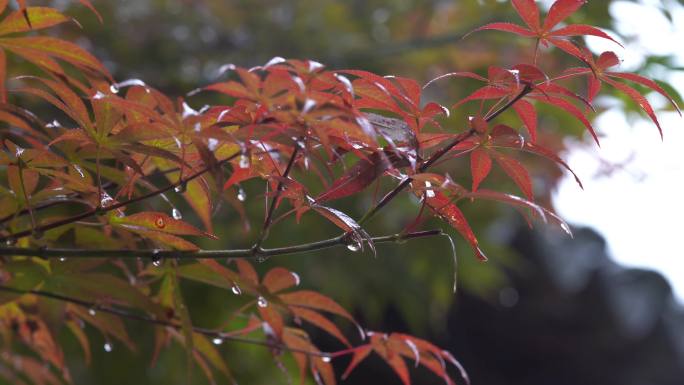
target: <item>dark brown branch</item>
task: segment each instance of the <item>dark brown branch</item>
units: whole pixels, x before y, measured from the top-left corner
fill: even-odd
[[[135,203],[148,199],[171,190],[179,186],[186,184],[214,168],[219,167],[241,154],[237,153],[220,161],[215,165],[206,167],[185,178],[164,187],[130,199],[126,201],[120,202],[110,205],[104,207],[94,208],[76,215],[59,220],[44,225],[36,226],[32,231],[31,229],[22,231],[12,234],[0,236],[0,242],[5,242],[22,238],[31,235],[33,231],[43,232],[72,223],[77,222],[95,215],[104,213],[110,211]]]
[[[30,294],[69,303],[101,312],[136,321],[149,323],[157,326],[170,327],[177,329],[182,329],[182,324],[171,321],[163,320],[140,314],[136,314],[119,308],[106,306],[93,302],[89,302],[84,300],[55,293],[38,290],[23,290],[1,285],[0,286],[0,291],[8,292],[23,295]],[[229,341],[257,345],[275,349],[307,354],[308,356],[329,357],[333,355],[340,356],[338,352],[332,353],[317,352],[300,349],[291,348],[286,345],[274,341],[253,339],[244,337],[235,336],[228,333],[212,329],[193,326],[192,328],[194,332],[223,341]]]
[[[334,238],[297,245],[266,249],[260,249],[255,252],[253,248],[245,249],[213,250],[182,251],[178,250],[155,250],[151,249],[141,250],[118,249],[114,250],[102,250],[51,248],[0,247],[0,256],[27,256],[45,258],[65,258],[72,257],[83,258],[152,258],[156,259],[163,258],[196,258],[211,259],[238,258],[252,258],[257,256],[266,257],[316,251],[334,247],[347,245],[344,234]],[[374,243],[391,243],[405,240],[442,235],[442,230],[432,230],[418,231],[405,234],[397,234],[375,237],[371,238]]]

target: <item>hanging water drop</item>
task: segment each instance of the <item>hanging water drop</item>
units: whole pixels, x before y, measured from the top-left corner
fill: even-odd
[[[426,192],[426,196],[429,198],[433,198],[435,197],[435,193],[434,190],[431,189],[432,185],[431,182],[427,181],[425,182]]]
[[[112,344],[108,342],[106,342],[103,347],[105,352],[111,352],[113,349]]]
[[[295,282],[295,286],[299,286],[301,280],[298,274],[294,272],[290,272],[293,277]]]
[[[574,238],[574,236],[571,229],[567,223],[563,222],[561,222],[560,225],[561,229],[568,235],[572,238]]]
[[[67,259],[65,257],[61,257],[57,259],[61,262],[65,262]]]
[[[187,182],[182,182],[174,188],[174,191],[177,193],[183,193],[186,191],[187,187]]]
[[[85,178],[85,175],[82,169],[79,165],[73,164],[74,169],[76,170],[81,178]]]
[[[256,262],[259,263],[264,263],[267,259],[266,257],[262,255],[258,255],[256,258]]]
[[[93,308],[89,308],[88,313],[89,315],[94,317],[96,314],[96,310]]]
[[[212,343],[215,345],[221,345],[223,343],[223,339],[219,337],[217,337],[212,339]]]
[[[346,245],[347,249],[353,252],[357,252],[361,250],[362,246],[361,242],[357,239],[353,237],[349,237],[349,238]]]
[[[250,164],[250,159],[248,155],[242,154],[240,156],[239,163],[239,167],[243,169],[249,168]]]
[[[332,359],[329,355],[325,355],[321,357],[321,360],[326,363],[330,363],[332,360]]]
[[[97,91],[92,97],[92,99],[96,100],[105,98],[106,96],[107,95],[101,92],[102,91]]]
[[[182,218],[182,214],[176,207],[172,208],[172,218],[176,220],[181,220]]]
[[[262,308],[264,308],[268,306],[268,302],[267,301],[263,296],[259,296],[257,300],[257,305]]]
[[[8,246],[12,246],[16,244],[16,239],[14,237],[10,236],[5,240],[5,244]]]
[[[120,90],[117,84],[111,84],[110,87],[110,92],[112,92],[114,94],[118,94],[118,93]]]
[[[241,288],[235,283],[233,283],[231,287],[231,290],[233,294],[237,295],[241,295],[242,293]]]
[[[46,124],[45,127],[48,128],[58,128],[62,127],[61,123],[57,120],[56,119],[51,122]]]
[[[157,253],[159,252],[155,250],[154,254],[152,255],[151,260],[153,266],[157,267],[161,266],[163,258]]]
[[[242,202],[246,201],[247,195],[243,188],[241,187],[238,188],[237,199]]]

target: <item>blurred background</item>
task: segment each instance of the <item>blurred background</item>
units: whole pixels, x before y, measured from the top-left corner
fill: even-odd
[[[273,259],[257,266],[261,272],[279,264],[301,274],[303,287],[316,289],[345,305],[370,330],[410,332],[453,352],[469,372],[473,384],[616,384],[624,385],[681,384],[684,377],[684,257],[679,234],[684,211],[681,196],[684,174],[680,154],[684,139],[681,120],[674,112],[662,111],[665,142],[629,99],[608,93],[597,101],[596,124],[604,146],[598,152],[577,122],[559,110],[540,108],[540,141],[561,153],[584,181],[584,191],[551,163],[525,157],[533,174],[538,200],[574,224],[575,239],[567,238],[562,231],[539,224],[533,231],[512,209],[489,203],[468,204],[463,208],[491,261],[478,264],[467,246],[453,231],[459,262],[458,293],[452,294],[451,249],[447,237],[378,247],[378,257],[340,249]],[[228,63],[248,67],[265,63],[273,56],[314,59],[334,69],[355,68],[416,78],[422,82],[451,71],[485,72],[489,65],[507,66],[530,59],[533,42],[499,32],[481,32],[462,40],[464,33],[493,20],[519,22],[508,1],[480,0],[150,0],[93,1],[105,19],[103,24],[74,1],[58,0],[52,2],[78,18],[83,28],[65,27],[60,32],[74,35],[112,70],[116,79],[140,78],[173,96],[216,81],[218,67]],[[589,40],[592,51],[613,50],[624,59],[621,68],[667,81],[678,102],[675,89],[684,90],[684,6],[673,0],[590,1],[570,21],[599,26],[627,47]],[[136,354],[115,346],[113,352],[95,351],[92,367],[85,367],[76,341],[63,338],[76,384],[185,384],[185,355],[177,348],[164,353],[155,367],[148,367],[153,342],[150,326],[129,323],[130,330],[142,347]],[[261,347],[225,344],[220,348],[241,384],[298,384],[295,372],[284,373]],[[208,288],[187,284],[183,289],[196,325],[216,327],[236,304],[236,299]],[[298,226],[285,222],[272,230],[269,245],[327,238],[338,231],[310,217]],[[396,200],[367,227],[371,234],[393,233],[412,220],[419,206],[406,197]],[[223,207],[214,222],[223,244],[206,247],[245,247],[255,235],[244,228],[236,212]],[[401,382],[380,359],[367,361],[345,382],[351,384],[397,384]],[[429,89],[428,97],[449,106],[479,85],[468,81],[445,81]],[[246,184],[248,213],[257,224],[263,213],[262,183]],[[580,62],[552,51],[539,64],[549,75]],[[336,206],[358,218],[370,204],[370,193],[365,200],[343,200]],[[469,106],[455,110],[443,126],[459,130],[469,112]],[[467,181],[467,163],[452,162],[443,166],[457,180]],[[444,382],[419,368],[411,373],[415,384],[438,384]],[[503,178],[489,178],[487,187],[515,191]],[[649,93],[648,98],[658,108],[666,107],[665,100]],[[336,349],[334,342],[318,336],[323,349]],[[501,120],[519,126],[515,117],[506,115]],[[188,100],[197,109],[204,100]],[[284,355],[283,364],[290,368],[293,362]],[[193,378],[200,385],[204,380],[198,372]],[[356,335],[351,325],[347,325],[348,336]],[[448,227],[435,221],[425,226]],[[584,83],[572,85],[584,93]],[[341,358],[338,371],[347,363]]]

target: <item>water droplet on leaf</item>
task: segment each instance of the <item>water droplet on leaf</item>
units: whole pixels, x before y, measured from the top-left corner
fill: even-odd
[[[174,207],[172,210],[172,215],[173,219],[177,220],[181,220],[182,218],[182,214],[178,209]]]
[[[247,195],[243,188],[241,187],[238,188],[237,199],[242,202],[246,201]]]
[[[250,159],[248,155],[242,154],[240,156],[239,163],[239,167],[243,169],[249,168],[250,166]]]
[[[233,283],[233,285],[231,287],[231,291],[236,295],[241,295],[242,293],[242,292],[239,286],[235,283]]]
[[[81,178],[85,178],[85,175],[82,169],[79,165],[73,164],[73,167],[78,173]]]
[[[290,272],[293,277],[295,281],[295,286],[299,286],[301,280],[298,274],[294,272]]]
[[[218,337],[212,339],[212,343],[215,345],[221,345],[223,343],[223,339]]]
[[[159,255],[158,256],[157,251],[155,251],[155,253],[151,258],[152,264],[156,267],[157,267],[161,266],[163,258]]]
[[[90,308],[88,311],[88,313],[89,315],[94,317],[96,314],[96,310],[94,308]]]
[[[177,193],[183,193],[186,191],[187,187],[187,183],[185,182],[183,182],[175,187],[174,190]]]
[[[348,250],[352,251],[353,252],[357,252],[361,250],[362,246],[360,241],[356,239],[352,238],[350,238],[347,242],[346,246]]]
[[[257,300],[257,304],[258,306],[263,308],[268,306],[268,302],[267,301],[263,296],[259,296]]]

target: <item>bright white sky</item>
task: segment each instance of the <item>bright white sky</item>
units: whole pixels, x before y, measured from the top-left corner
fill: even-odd
[[[571,177],[564,178],[553,200],[559,214],[571,224],[591,226],[607,238],[610,256],[624,265],[649,268],[659,271],[668,278],[680,302],[684,302],[684,144],[684,119],[675,113],[665,112],[657,113],[664,132],[664,142],[660,138],[657,129],[644,115],[624,115],[617,107],[600,114],[595,121],[595,126],[603,135],[600,150],[588,140],[570,145],[571,151],[564,157],[583,181],[586,190],[581,191]],[[679,66],[684,66],[684,8],[673,0],[640,0],[639,2],[619,1],[611,5],[611,15],[620,22],[614,29],[628,39],[625,50],[611,43],[591,39],[587,42],[593,51],[613,50],[624,60],[620,69],[627,71],[640,68],[645,52],[660,55],[676,55]],[[657,69],[648,75],[668,82],[681,93],[684,93],[684,72],[667,73]],[[602,169],[602,160],[624,165],[609,176],[595,177]],[[667,105],[665,99],[654,93],[647,96],[657,110]],[[674,17],[671,23],[661,11],[666,10]],[[616,100],[603,100],[605,106],[616,105]]]

